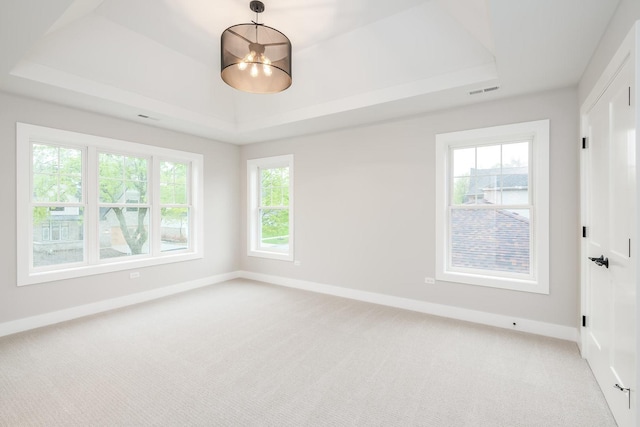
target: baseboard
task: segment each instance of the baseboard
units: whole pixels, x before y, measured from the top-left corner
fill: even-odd
[[[239,277],[252,280],[325,294],[414,311],[444,317],[524,332],[576,342],[578,335],[577,329],[571,327],[490,313],[411,299],[352,289],[337,286],[245,271],[239,271]]]
[[[233,279],[240,277],[239,272],[228,273],[212,276],[133,294],[61,310],[2,323],[0,323],[0,337],[62,322],[82,317],[132,305],[152,300]]]
[[[0,324],[0,337],[29,330],[148,301],[237,278],[242,278],[356,300],[476,323],[577,342],[578,329],[569,327],[526,319],[507,316],[393,296],[284,277],[244,271],[236,271],[195,280],[93,303],[7,322]]]

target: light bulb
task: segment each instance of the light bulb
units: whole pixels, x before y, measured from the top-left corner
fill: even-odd
[[[271,66],[264,64],[263,66],[263,70],[264,74],[268,77],[272,75],[272,73]]]
[[[243,71],[247,68],[247,64],[244,60],[239,63],[238,64],[238,68],[242,71]]]
[[[253,77],[257,77],[258,73],[258,69],[256,64],[254,63],[251,68],[250,73],[251,76]]]

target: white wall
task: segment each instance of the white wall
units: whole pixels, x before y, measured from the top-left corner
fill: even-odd
[[[241,269],[253,272],[274,275],[402,297],[573,327],[578,326],[579,310],[578,296],[579,288],[579,155],[577,90],[565,89],[476,105],[397,121],[272,142],[249,145],[241,147],[242,235]],[[423,284],[425,276],[433,277],[435,272],[435,211],[434,207],[435,179],[435,134],[440,133],[542,119],[551,119],[551,192],[550,197],[551,257],[550,296],[443,282],[432,285]],[[246,256],[246,159],[290,153],[295,154],[295,258],[301,262],[299,268],[288,262]]]
[[[238,270],[238,256],[239,210],[238,206],[239,180],[239,147],[126,121],[7,94],[0,92],[0,144],[2,151],[0,158],[0,178],[3,204],[0,210],[0,223],[3,227],[0,249],[0,323],[158,288]],[[141,274],[140,278],[132,280],[126,271],[28,286],[17,287],[16,282],[16,125],[17,121],[158,146],[200,153],[204,155],[204,206],[205,212],[204,235],[204,259],[138,269]]]
[[[629,32],[636,21],[640,19],[640,0],[621,0],[606,30],[601,39],[599,44],[582,76],[579,86],[579,100],[580,104],[584,101],[622,42]]]

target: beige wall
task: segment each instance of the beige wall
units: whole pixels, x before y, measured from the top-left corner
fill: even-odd
[[[0,210],[0,222],[4,227],[0,249],[0,323],[144,291],[238,270],[238,258],[239,208],[238,204],[239,182],[239,147],[139,124],[20,97],[0,93],[0,144],[2,151],[0,158],[0,179],[4,204]],[[15,130],[17,121],[33,124],[152,145],[200,153],[204,155],[204,207],[205,211],[204,232],[204,259],[137,269],[142,275],[137,279],[129,279],[129,270],[81,278],[20,287],[16,287],[16,147]]]
[[[573,88],[455,109],[403,120],[309,136],[243,146],[241,152],[242,251],[240,260],[241,268],[245,270],[408,298],[574,327],[579,323],[579,292],[579,155],[577,91]],[[423,284],[425,276],[433,277],[435,273],[435,210],[434,206],[435,180],[435,135],[439,133],[528,121],[550,118],[551,133],[550,152],[551,183],[550,198],[551,258],[550,295],[542,295],[452,283]],[[295,259],[301,262],[299,268],[288,262],[246,256],[246,159],[290,153],[295,154]]]

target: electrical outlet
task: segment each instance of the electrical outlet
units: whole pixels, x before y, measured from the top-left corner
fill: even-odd
[[[140,273],[138,272],[131,272],[130,275],[130,279],[140,278],[138,277],[140,277]]]
[[[298,267],[301,266],[301,261],[297,260],[294,261],[294,266]]]
[[[431,277],[425,277],[424,281],[426,285],[427,284],[435,284],[435,279]]]

